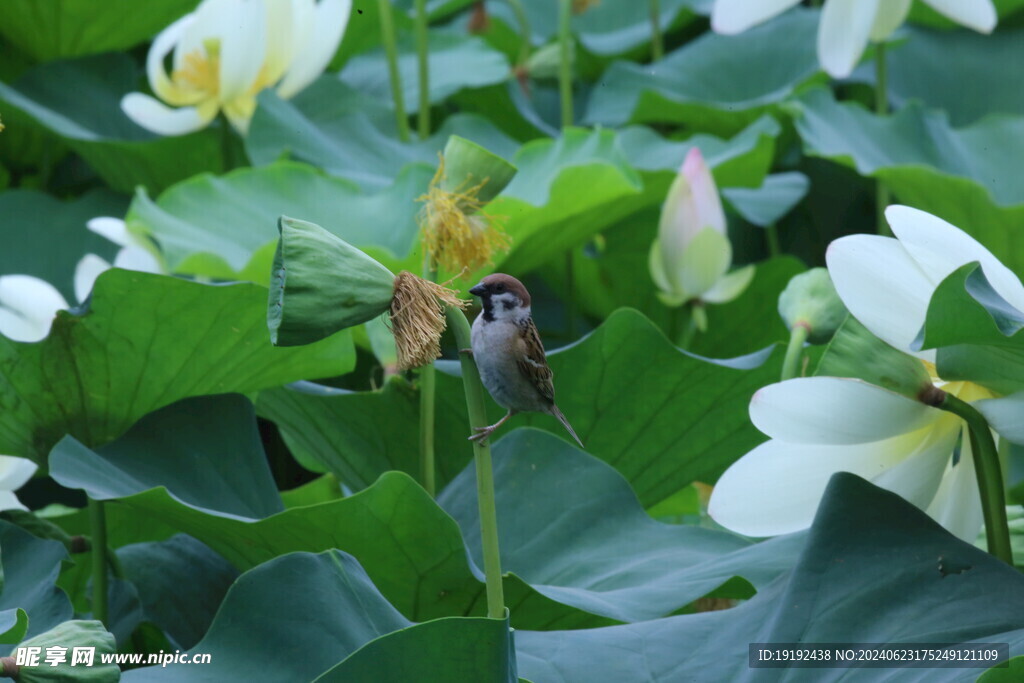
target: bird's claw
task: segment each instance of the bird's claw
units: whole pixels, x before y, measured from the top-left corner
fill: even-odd
[[[470,356],[473,356],[473,352],[472,348],[462,348],[464,349],[459,349],[459,353],[462,354],[466,354]]]
[[[477,433],[468,437],[468,440],[476,442],[481,445],[486,443],[487,438],[494,432],[494,427],[490,426],[486,427],[479,427],[473,428]]]

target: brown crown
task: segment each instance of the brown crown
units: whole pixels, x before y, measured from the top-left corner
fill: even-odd
[[[494,273],[483,278],[481,283],[485,285],[493,292],[496,285],[504,285],[505,289],[518,297],[524,306],[530,306],[531,302],[530,294],[519,280],[509,275],[502,273]]]

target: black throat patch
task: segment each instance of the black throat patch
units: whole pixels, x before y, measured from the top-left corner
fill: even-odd
[[[505,294],[500,297],[498,302],[495,302],[492,293],[485,293],[481,298],[483,310],[483,319],[488,322],[495,321],[495,306],[499,304],[504,311],[511,311],[521,304],[518,298],[513,296],[511,297]]]
[[[483,318],[486,322],[494,322],[493,305],[490,294],[485,294],[481,299],[483,310],[482,314]]]

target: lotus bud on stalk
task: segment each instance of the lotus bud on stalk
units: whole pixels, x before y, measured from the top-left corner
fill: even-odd
[[[268,302],[268,324],[272,343],[281,346],[301,345],[315,342],[345,328],[367,322],[387,312],[390,318],[398,356],[398,368],[403,370],[425,365],[440,355],[439,339],[446,325],[445,306],[464,308],[468,302],[461,300],[454,291],[405,271],[395,275],[383,265],[321,227],[312,223],[281,216],[279,224],[280,237],[274,259]]]
[[[561,46],[557,43],[550,43],[534,51],[527,60],[523,68],[524,75],[534,80],[553,80],[558,78],[561,67]],[[570,45],[570,62],[575,62],[576,46],[574,40]]]
[[[739,296],[749,284],[754,274],[754,267],[750,265],[728,273],[732,260],[732,249],[726,233],[726,219],[716,185],[699,149],[694,147],[688,153],[663,205],[659,223],[658,235],[652,245],[649,257],[649,269],[664,304],[674,307],[691,303],[697,329],[705,331],[706,319],[703,309],[705,303],[725,303]]]
[[[849,312],[838,295],[826,268],[817,267],[793,277],[779,297],[778,310],[787,327],[791,330],[799,326],[806,328],[808,341],[818,344],[827,342],[843,322]]]
[[[130,93],[122,99],[121,106],[126,115],[141,126],[160,135],[181,135],[204,128],[221,111],[239,133],[245,134],[256,107],[256,96],[266,87],[274,87],[281,98],[290,98],[314,81],[326,67],[336,51],[345,30],[351,10],[352,0],[203,0],[195,10],[168,26],[154,40],[147,56],[147,77],[154,97],[141,93]],[[172,68],[168,74],[164,62],[171,54]]]
[[[498,218],[482,212],[483,208],[509,184],[516,172],[516,167],[473,142],[457,136],[451,136],[440,158],[439,166],[426,194],[417,199],[424,204],[419,216],[422,245],[431,270],[439,268],[456,274],[466,268],[472,270],[491,262],[495,252],[508,249],[510,242]]]
[[[791,379],[797,375],[797,367],[801,359],[805,342],[824,343],[828,341],[848,316],[848,311],[836,291],[827,269],[818,267],[793,277],[779,297],[778,310],[791,334],[782,370],[781,380]]]

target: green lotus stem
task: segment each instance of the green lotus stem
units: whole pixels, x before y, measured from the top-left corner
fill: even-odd
[[[233,137],[233,129],[227,117],[221,112],[218,116],[220,127],[220,138],[223,167],[223,171],[226,172],[233,170],[236,166],[237,157]]]
[[[798,368],[800,360],[802,356],[803,346],[809,334],[809,328],[806,323],[799,321],[790,329],[790,337],[785,356],[782,368],[781,377],[783,381],[798,376]]]
[[[886,115],[888,111],[887,62],[886,44],[880,41],[876,46],[875,66],[876,74],[875,99],[875,110],[878,115]],[[891,236],[891,232],[885,219],[885,210],[890,202],[889,190],[879,178],[876,182],[876,213],[877,231],[879,235]]]
[[[476,475],[488,612],[489,618],[504,619],[505,614],[492,463],[489,444],[473,441]],[[488,426],[484,389],[475,362],[468,353],[460,353],[463,383],[471,429]],[[447,313],[448,326],[452,329],[459,350],[471,348],[471,332],[469,322],[461,310],[448,307]]]
[[[988,551],[993,555],[1013,566],[1013,558],[1006,509],[1005,497],[998,452],[988,422],[980,412],[968,403],[950,394],[946,394],[938,407],[959,416],[967,423],[976,472],[984,519]]]
[[[652,62],[660,60],[663,56],[664,52],[663,43],[663,38],[660,23],[660,4],[659,0],[649,0],[650,19],[652,36],[651,45],[651,56]]]
[[[778,231],[775,224],[771,224],[765,228],[766,239],[769,251],[769,254],[772,258],[781,254],[781,250],[778,237]]]
[[[565,298],[566,312],[566,334],[569,341],[574,341],[578,336],[578,326],[577,322],[579,314],[577,299],[574,294],[575,288],[575,253],[574,249],[569,249],[565,254],[566,282]]]
[[[698,326],[695,311],[695,307],[693,303],[685,304],[685,316],[687,322],[678,338],[674,340],[679,348],[688,350],[696,333]]]
[[[572,75],[571,0],[559,0],[559,24],[560,60],[559,83],[561,106],[561,118],[563,130],[572,125],[574,120],[573,111]],[[576,320],[577,315],[575,300],[573,295],[574,275],[574,252],[570,249],[566,254],[567,284],[567,334],[570,340],[574,340],[577,335]]]
[[[420,415],[420,439],[421,473],[423,487],[431,497],[435,496],[436,487],[435,478],[435,453],[434,449],[435,417],[436,368],[431,364],[423,366],[419,369]]]
[[[122,565],[114,549],[108,547],[106,550],[106,556],[112,575],[117,579],[124,580],[125,576]],[[146,643],[144,639],[143,635],[139,629],[133,629],[130,636],[130,639],[135,652],[142,653],[147,651]]]
[[[507,0],[514,13],[519,27],[520,39],[521,43],[518,63],[522,65],[526,63],[532,51],[532,36],[528,18],[521,0]]]
[[[426,4],[426,0],[416,0],[415,7],[416,14],[415,19],[417,57],[418,69],[419,105],[417,123],[419,138],[424,139],[430,135],[431,124],[429,82],[428,18]]]
[[[91,533],[92,614],[94,619],[102,622],[105,627],[109,625],[107,577],[107,540],[105,510],[103,502],[88,498],[88,505]]]
[[[385,50],[387,60],[390,84],[399,138],[402,142],[408,142],[410,138],[409,126],[404,106],[400,71],[399,73],[396,37],[391,12],[391,6],[388,0],[378,0],[381,30],[381,37]]]
[[[687,312],[683,306],[669,308],[669,317],[666,329],[666,335],[671,343],[678,345],[678,341],[684,329],[684,325],[688,322]]]
[[[425,490],[433,498],[436,492],[435,455],[435,406],[436,384],[436,367],[432,364],[422,366],[419,371],[420,411],[420,452],[421,480]],[[431,267],[429,255],[424,255],[423,278],[431,282],[437,282],[437,269]]]
[[[559,0],[559,28],[560,58],[559,84],[561,107],[561,120],[563,129],[572,125],[573,121],[572,68],[571,0]]]

